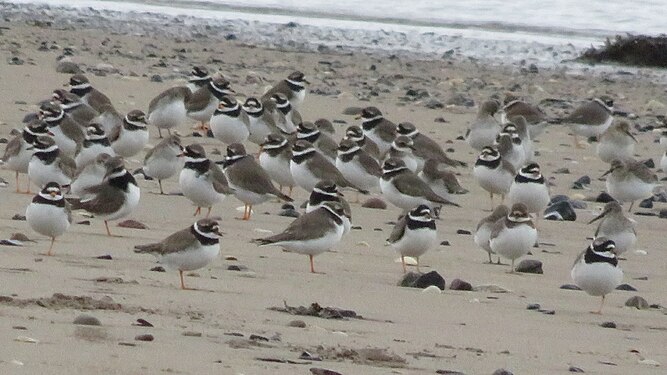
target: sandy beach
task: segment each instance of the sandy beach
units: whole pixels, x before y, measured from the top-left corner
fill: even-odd
[[[185,281],[196,291],[180,291],[177,271],[153,272],[154,257],[132,253],[134,245],[157,241],[192,224],[194,207],[181,195],[158,195],[158,184],[136,176],[141,189],[140,207],[129,217],[148,226],[146,230],[111,227],[119,237],[107,237],[101,220],[74,213],[74,222],[89,220],[91,225],[75,224],[56,243],[54,257],[44,256],[50,240],[32,231],[25,221],[11,219],[16,214],[23,215],[32,195],[14,193],[14,172],[0,169],[0,177],[9,184],[0,189],[0,240],[18,232],[35,241],[18,246],[0,246],[0,372],[8,374],[165,374],[310,374],[313,367],[345,374],[432,374],[436,373],[491,374],[502,367],[514,374],[567,374],[581,368],[587,374],[664,374],[667,358],[665,350],[667,263],[664,241],[665,220],[656,216],[667,204],[656,202],[652,209],[634,208],[654,216],[631,215],[637,222],[638,241],[635,249],[623,255],[624,282],[638,290],[610,293],[602,317],[588,313],[597,308],[600,299],[559,287],[571,283],[570,270],[576,255],[588,246],[596,226],[585,224],[599,213],[603,204],[586,200],[587,208],[577,210],[576,222],[539,221],[539,246],[526,258],[542,260],[545,274],[507,274],[508,267],[485,264],[487,254],[476,247],[470,234],[458,234],[459,230],[473,231],[479,219],[488,215],[488,196],[474,181],[471,168],[457,168],[458,179],[470,193],[454,197],[461,207],[445,208],[437,222],[439,245],[422,258],[423,271],[437,271],[446,279],[447,289],[440,294],[396,286],[403,274],[395,253],[384,244],[400,211],[391,205],[385,211],[352,206],[354,228],[335,249],[315,258],[319,274],[308,274],[308,258],[271,247],[258,247],[249,240],[282,231],[293,219],[277,215],[281,204],[271,201],[256,207],[251,221],[240,221],[244,204],[230,196],[212,212],[222,218],[221,257],[206,268],[190,273]],[[473,165],[477,155],[461,138],[482,101],[512,91],[537,103],[556,103],[542,107],[551,116],[561,115],[587,98],[609,94],[618,108],[631,115],[632,129],[657,125],[656,115],[665,115],[667,102],[661,72],[615,67],[604,71],[566,66],[529,73],[526,66],[489,64],[479,60],[448,58],[426,60],[362,51],[299,52],[297,48],[264,48],[237,41],[221,33],[188,34],[176,39],[177,25],[127,26],[128,32],[113,32],[90,20],[49,24],[42,13],[33,22],[13,14],[0,22],[0,138],[11,139],[10,130],[22,128],[21,119],[70,78],[56,71],[56,60],[66,46],[75,50],[71,58],[123,114],[133,109],[147,110],[150,99],[165,89],[182,83],[195,63],[223,72],[240,96],[257,95],[296,69],[303,71],[311,83],[301,113],[307,121],[325,118],[335,123],[338,141],[347,126],[360,123],[343,111],[350,107],[376,106],[393,122],[409,121],[451,151],[451,156]],[[609,168],[595,154],[595,144],[576,150],[566,128],[552,127],[535,144],[544,175],[552,183],[551,195],[564,194],[576,200],[595,197],[606,188],[598,178]],[[291,315],[268,308],[316,304],[353,310],[363,318],[335,319]],[[656,132],[635,130],[637,159],[659,162],[661,154]],[[194,138],[190,128],[182,127],[183,144],[202,143],[215,161],[225,146],[212,138]],[[656,307],[643,310],[623,306],[624,302],[637,294]],[[449,291],[450,281],[459,278],[477,287],[477,291]],[[74,325],[73,320],[83,313],[99,318],[101,326]],[[572,190],[572,183],[585,174],[593,179],[589,190]],[[180,192],[176,177],[164,182],[166,192]],[[127,161],[130,171],[141,166],[143,153]],[[299,205],[308,197],[303,190],[295,189],[294,198]],[[457,96],[474,101],[474,106],[455,105]],[[408,90],[425,90],[426,97],[407,96]],[[151,128],[150,146],[158,142],[156,128]],[[154,341],[138,341],[136,336],[152,334]],[[547,313],[526,309],[537,302]],[[153,327],[137,325],[138,318],[149,322]],[[602,328],[604,322],[614,322],[616,328]],[[315,358],[300,358],[305,351]],[[554,173],[565,167],[569,173]]]

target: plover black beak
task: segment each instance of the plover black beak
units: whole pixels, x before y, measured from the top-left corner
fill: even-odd
[[[605,210],[604,211],[594,218],[587,223],[590,224],[604,217],[609,212]]]

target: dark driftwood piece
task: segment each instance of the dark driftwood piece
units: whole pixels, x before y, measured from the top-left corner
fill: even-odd
[[[662,34],[661,36],[631,35],[622,36],[618,34],[613,41],[607,39],[604,46],[600,48],[591,47],[585,51],[578,59],[580,61],[597,63],[604,62],[613,62],[626,65],[649,67],[659,67],[663,68],[667,67],[667,35]]]

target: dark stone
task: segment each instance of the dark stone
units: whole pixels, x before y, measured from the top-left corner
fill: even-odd
[[[11,220],[20,221],[25,221],[26,219],[25,215],[18,214],[14,214],[16,215],[12,216]]]
[[[154,336],[150,334],[143,334],[135,336],[135,340],[138,341],[142,341],[149,342],[154,341]]]
[[[362,207],[366,208],[377,209],[381,209],[383,210],[387,208],[387,204],[382,199],[378,198],[369,198],[369,199],[362,203]]]
[[[165,268],[161,266],[157,266],[152,268],[151,267],[150,271],[157,272],[166,272]]]
[[[661,209],[659,212],[659,213],[658,217],[662,219],[663,219],[667,218],[667,209]]]
[[[615,329],[617,326],[615,322],[609,321],[608,322],[604,322],[600,324],[601,327],[606,328],[611,328]]]
[[[603,192],[599,194],[595,200],[595,202],[602,203],[607,203],[615,200],[615,199],[605,192]]]
[[[424,289],[425,288],[432,285],[437,286],[441,290],[445,290],[445,281],[443,277],[436,271],[432,271],[421,275],[411,286],[411,287]]]
[[[639,212],[635,212],[634,215],[643,216],[648,216],[652,217],[657,216],[659,215],[653,212],[651,212],[637,211]],[[667,218],[667,211],[665,212],[666,216],[662,218]]]
[[[643,160],[643,164],[649,168],[655,168],[655,164],[653,160],[654,159],[648,159],[644,161]]]
[[[237,36],[235,35],[236,34],[230,33],[224,36],[225,40],[231,41],[233,40],[237,40]]]
[[[533,74],[537,74],[539,72],[538,68],[536,64],[533,63],[529,65],[528,72]]]
[[[96,259],[105,260],[112,260],[112,256],[107,254],[108,255],[103,255],[95,257]]]
[[[310,368],[309,371],[310,371],[312,375],[343,375],[340,373],[335,371],[322,368]]]
[[[568,168],[564,167],[558,169],[553,172],[555,174],[570,174],[570,170]]]
[[[451,246],[449,241],[445,240],[441,242],[440,245],[443,246]]]
[[[73,324],[78,325],[98,326],[102,325],[99,319],[93,316],[85,314],[81,314],[74,319]]]
[[[584,373],[586,372],[582,369],[578,367],[572,366],[571,365],[568,369],[569,372],[580,373]]]
[[[529,310],[539,310],[541,306],[539,305],[541,304],[534,303],[536,304],[531,304],[527,305],[526,309]]]
[[[229,265],[227,268],[227,270],[232,271],[243,271],[247,270],[247,267],[242,265]]]
[[[447,375],[466,375],[462,372],[461,372],[453,370],[438,370],[437,369],[436,374]]]
[[[362,226],[355,225],[357,226],[351,226],[351,228],[349,229],[354,230],[361,230],[363,229]]]
[[[649,209],[653,208],[653,197],[642,200],[639,204],[640,209],[641,208],[645,208]]]
[[[579,291],[582,289],[577,286],[573,284],[565,284],[560,286],[560,289],[569,290],[574,290]]]
[[[8,60],[8,64],[11,65],[22,65],[26,62],[24,60],[16,56],[9,58]]]
[[[472,285],[470,283],[463,280],[457,278],[457,279],[452,280],[450,284],[450,290],[468,291],[472,291],[473,289]]]
[[[539,309],[538,311],[546,315],[555,315],[555,310],[548,309]]]
[[[458,234],[465,235],[471,235],[471,232],[468,230],[458,229],[456,233]]]
[[[576,213],[572,205],[569,201],[561,201],[547,207],[544,213],[544,219],[548,220],[565,221],[576,221]]]
[[[619,285],[616,289],[616,290],[627,291],[638,291],[637,289],[630,285],[626,283]]]
[[[150,81],[152,82],[156,82],[158,83],[163,82],[163,78],[158,74],[153,74],[152,76],[151,74]]]
[[[515,271],[517,272],[537,274],[543,274],[542,263],[541,261],[532,259],[524,259],[516,266]]]
[[[586,175],[581,177],[574,182],[572,186],[572,189],[578,189],[576,190],[584,189],[589,185],[591,184],[591,180],[589,176]]]
[[[634,296],[630,298],[625,302],[625,306],[632,307],[634,307],[640,310],[648,309],[649,308],[649,304],[648,303],[643,297],[639,296]]]
[[[312,354],[306,351],[304,351],[299,357],[299,359],[303,360],[312,361],[322,361],[322,359],[318,356]]]
[[[503,369],[497,369],[491,374],[494,375],[513,375],[513,373],[507,370]]]

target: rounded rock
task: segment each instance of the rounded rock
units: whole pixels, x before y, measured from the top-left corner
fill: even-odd
[[[81,314],[74,319],[73,324],[78,325],[96,326],[100,326],[101,324],[100,320],[97,318],[93,316],[86,314]]]

